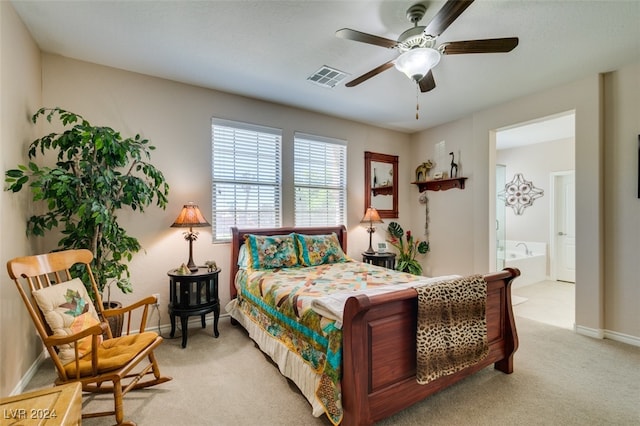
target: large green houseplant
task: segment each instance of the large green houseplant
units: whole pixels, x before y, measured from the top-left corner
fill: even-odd
[[[33,115],[32,122],[45,117],[50,124],[56,118],[67,130],[48,134],[32,142],[28,151],[29,163],[7,171],[4,177],[10,191],[18,192],[25,187],[30,188],[34,202],[44,203],[45,213],[33,215],[27,221],[27,235],[44,236],[47,231],[62,232],[62,237],[58,242],[59,249],[86,248],[92,251],[94,255],[92,267],[100,293],[107,287],[107,300],[110,300],[110,287],[115,283],[125,294],[133,291],[127,262],[142,248],[137,239],[129,235],[118,221],[118,212],[125,208],[141,212],[155,201],[156,205],[165,209],[169,188],[162,173],[148,162],[151,151],[156,148],[139,135],[123,138],[120,133],[108,127],[93,126],[80,115],[58,108],[42,108]],[[39,165],[32,161],[38,154],[53,163],[52,155],[56,155],[55,166]]]

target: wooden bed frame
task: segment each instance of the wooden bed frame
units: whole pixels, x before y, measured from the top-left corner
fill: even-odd
[[[521,274],[517,269],[508,268],[500,272],[484,275],[487,285],[487,303],[486,308],[489,354],[482,362],[451,375],[440,378],[425,385],[418,384],[415,377],[416,359],[417,292],[411,289],[373,296],[360,295],[349,298],[345,306],[343,325],[343,353],[342,402],[344,413],[342,425],[369,425],[388,417],[492,364],[497,369],[508,374],[513,373],[513,356],[518,346],[518,341],[511,301],[511,281]],[[237,296],[234,280],[237,270],[238,253],[246,234],[263,235],[281,235],[293,232],[311,235],[336,233],[346,254],[347,233],[345,226],[316,228],[232,229],[230,294],[233,299]]]

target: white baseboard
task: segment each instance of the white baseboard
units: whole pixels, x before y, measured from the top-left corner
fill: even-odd
[[[604,334],[603,330],[599,329],[590,328],[583,326],[575,325],[575,330],[577,334],[579,334],[598,339],[602,339],[604,338]]]
[[[628,335],[621,333],[608,330],[604,330],[604,337],[612,340],[632,345],[640,348],[640,337]]]
[[[46,350],[43,350],[38,357],[32,364],[27,371],[20,380],[12,391],[9,396],[17,395],[22,393],[28,384],[37,372],[40,366],[48,356]]]
[[[590,337],[600,339],[604,339],[604,338],[628,344],[635,346],[640,347],[640,337],[633,336],[609,330],[595,329],[582,326],[576,326],[575,329],[576,333]]]

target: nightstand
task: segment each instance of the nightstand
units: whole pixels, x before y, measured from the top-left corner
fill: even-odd
[[[374,253],[370,253],[362,252],[363,262],[373,264],[379,266],[385,267],[389,269],[395,269],[395,262],[396,254],[392,253],[380,253],[378,252]]]
[[[205,267],[199,267],[197,271],[187,274],[178,274],[176,269],[171,270],[167,273],[170,278],[170,302],[168,306],[171,323],[170,337],[174,337],[175,331],[175,319],[176,315],[180,317],[182,329],[182,347],[185,348],[187,343],[188,316],[201,315],[202,328],[206,327],[205,315],[210,312],[214,313],[213,331],[216,338],[219,336],[218,323],[220,312],[220,305],[218,293],[218,276],[220,269],[210,271]]]

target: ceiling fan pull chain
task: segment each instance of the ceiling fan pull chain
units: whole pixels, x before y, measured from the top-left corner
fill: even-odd
[[[416,80],[416,120],[420,119],[419,118],[419,96],[420,90],[418,82]]]

